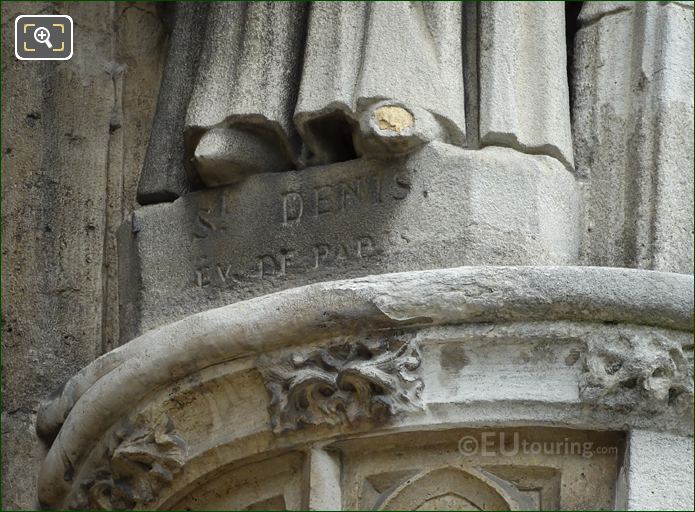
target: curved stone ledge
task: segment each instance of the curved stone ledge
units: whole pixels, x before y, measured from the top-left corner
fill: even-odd
[[[322,358],[341,356],[319,372],[308,372],[313,386],[333,385],[340,400],[318,404],[318,410],[334,410],[335,404],[367,404],[352,413],[357,420],[364,416],[371,431],[504,424],[535,425],[549,424],[598,429],[663,425],[672,431],[692,432],[692,364],[693,276],[624,269],[579,267],[466,267],[453,269],[392,274],[310,285],[207,311],[151,331],[105,355],[81,371],[41,408],[38,420],[39,433],[55,439],[42,468],[39,486],[41,503],[50,506],[66,506],[66,498],[84,487],[98,460],[127,457],[150,437],[158,439],[159,448],[146,450],[153,469],[161,456],[172,478],[156,485],[180,488],[186,480],[196,481],[195,460],[210,450],[256,438],[249,446],[266,445],[261,451],[342,434],[368,431],[358,421],[354,427],[337,421],[307,421],[314,427],[274,438],[271,404],[261,382],[271,389],[272,378],[255,370],[256,364],[272,369],[275,361],[291,361],[284,371],[311,366],[320,352]],[[210,447],[194,439],[195,428],[178,417],[185,390],[232,375],[249,375],[253,374],[255,405],[244,420],[232,418]],[[523,371],[518,385],[475,389],[475,382],[485,382],[484,375],[469,374],[470,389],[442,387],[438,376],[454,367],[464,368],[469,358],[459,350],[462,345],[497,361],[512,353],[506,367],[521,367],[532,361],[531,372],[547,380],[544,394],[536,396]],[[388,353],[395,341],[399,347],[414,343],[419,349],[390,358],[378,392],[355,401],[351,393],[359,393],[361,378],[374,383],[374,371],[362,362]],[[330,347],[353,347],[364,342],[368,353],[346,354]],[[156,412],[149,428],[160,434],[151,434],[142,425],[143,411]],[[292,410],[283,411],[283,431],[293,420]],[[396,403],[385,402],[400,385],[402,390]],[[128,451],[112,445],[114,438],[129,443]],[[138,506],[133,496],[120,501],[120,506]],[[371,417],[374,411],[386,411],[385,422]],[[183,465],[181,482],[171,480]],[[179,439],[187,439],[187,450],[182,449]],[[139,431],[135,439],[126,436]]]

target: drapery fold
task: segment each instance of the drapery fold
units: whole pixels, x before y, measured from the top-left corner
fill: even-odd
[[[155,125],[139,191],[141,202],[156,202],[158,198],[176,196],[201,186],[191,161],[196,144],[207,130],[230,128],[249,132],[263,140],[254,147],[275,148],[279,156],[272,161],[287,161],[286,170],[360,157],[360,145],[352,145],[359,132],[360,120],[378,102],[389,101],[408,110],[425,112],[437,123],[436,138],[461,147],[506,146],[533,154],[544,154],[559,159],[570,171],[573,166],[570,126],[563,5],[551,2],[483,2],[474,9],[463,9],[461,2],[227,2],[209,4],[204,23],[186,23],[184,18],[197,15],[190,6],[179,6],[172,40],[183,40],[199,47],[195,65],[183,61],[182,52],[171,55],[165,71]],[[466,138],[466,115],[474,115],[477,132]],[[178,75],[183,69],[193,82],[174,90],[167,82],[186,82]],[[477,69],[464,69],[464,55],[477,54]],[[186,145],[182,163],[161,155],[182,152],[174,144]],[[475,15],[476,34],[465,34],[472,22],[463,13]],[[476,105],[478,110],[466,113],[464,103]],[[475,98],[465,98],[465,90],[473,90]],[[175,33],[184,30],[198,32],[185,35]]]

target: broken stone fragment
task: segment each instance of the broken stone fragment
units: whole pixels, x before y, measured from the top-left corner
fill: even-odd
[[[208,187],[212,187],[236,183],[251,174],[284,171],[291,169],[291,163],[273,141],[259,133],[241,128],[216,128],[205,133],[196,147],[193,160],[196,168],[204,184]]]
[[[378,124],[380,130],[388,130],[401,133],[400,132],[414,125],[414,117],[410,112],[399,106],[387,105],[379,108],[374,111],[374,117]]]
[[[405,106],[392,100],[375,103],[360,116],[360,126],[359,133],[355,135],[355,146],[358,153],[370,157],[387,157],[411,153],[429,142],[436,140],[448,142],[446,132],[435,117],[425,109]]]

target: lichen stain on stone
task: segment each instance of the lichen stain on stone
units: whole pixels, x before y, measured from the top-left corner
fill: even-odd
[[[374,111],[374,117],[378,124],[381,130],[388,130],[396,132],[400,132],[414,125],[414,116],[407,110],[398,106],[382,106]]]
[[[444,370],[450,373],[457,373],[470,363],[470,360],[462,346],[454,344],[449,344],[442,347],[440,358],[440,362]]]

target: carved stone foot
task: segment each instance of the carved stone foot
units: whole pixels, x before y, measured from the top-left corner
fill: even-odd
[[[251,174],[284,171],[290,168],[291,164],[276,144],[259,134],[239,128],[217,128],[204,133],[194,152],[194,164],[202,180],[207,187],[212,187],[236,183]]]
[[[407,154],[434,140],[446,141],[445,133],[439,123],[431,113],[421,108],[406,107],[401,103],[386,99],[371,106],[360,116],[359,133],[355,137],[355,146],[359,153],[368,156],[383,156]]]

